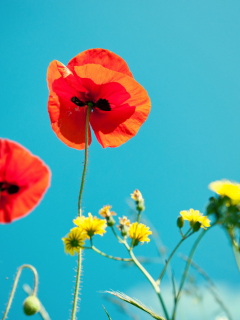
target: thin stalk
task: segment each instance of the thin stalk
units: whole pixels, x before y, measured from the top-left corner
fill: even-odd
[[[31,265],[25,264],[27,265],[24,265],[20,266],[17,272],[14,282],[9,298],[2,320],[5,320],[10,309],[13,299],[18,283],[21,273],[24,268],[28,268],[29,269],[33,272],[34,276],[34,288],[32,294],[32,295],[36,296],[38,288],[38,274],[36,268]]]
[[[118,240],[121,244],[122,243],[125,241],[119,236],[118,236],[113,226],[111,226],[112,231],[114,235]]]
[[[139,261],[135,256],[133,252],[131,246],[130,248],[126,241],[124,244],[128,251],[133,261],[137,267],[138,267],[148,280],[152,286],[157,295],[163,309],[164,314],[166,318],[166,320],[170,320],[166,307],[160,292],[160,288],[157,284],[156,282],[148,272],[142,265]]]
[[[184,285],[188,272],[190,266],[192,261],[193,256],[198,245],[204,235],[208,229],[202,231],[196,240],[191,250],[188,258],[187,261],[180,284],[179,289],[177,295],[175,299],[173,311],[171,320],[175,320],[177,307],[179,301],[180,295]]]
[[[122,258],[109,255],[101,251],[94,246],[90,246],[92,247],[90,248],[99,254],[110,259],[116,260],[119,261],[131,262],[134,261],[130,258]]]
[[[192,235],[192,233],[188,234],[189,233],[191,229],[189,229],[186,234],[182,236],[182,238],[178,243],[171,253],[169,257],[166,261],[165,265],[157,280],[156,281],[157,284],[160,285],[162,279],[172,258],[175,253],[180,246],[183,242],[185,240],[190,236]]]
[[[86,114],[85,133],[85,144],[84,161],[84,165],[83,169],[81,182],[79,194],[78,201],[78,215],[81,216],[82,214],[82,208],[81,210],[82,202],[82,198],[84,186],[85,181],[86,173],[88,162],[88,145],[89,139],[88,135],[89,125],[89,121],[91,110],[91,106],[88,106],[87,109]]]
[[[78,200],[78,216],[82,216],[82,198],[85,181],[87,167],[88,161],[88,145],[89,139],[88,135],[89,125],[89,121],[91,110],[91,106],[88,106],[86,112],[85,134],[85,145],[84,160],[84,164],[81,182]],[[82,265],[82,250],[80,249],[78,254],[77,269],[76,280],[74,294],[73,304],[72,311],[71,320],[75,320],[76,318],[77,306],[79,291],[80,284],[80,280]]]

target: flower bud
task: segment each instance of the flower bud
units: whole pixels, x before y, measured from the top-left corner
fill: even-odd
[[[196,221],[192,227],[193,231],[195,232],[199,231],[199,230],[201,226],[201,224],[198,220],[197,223]]]
[[[125,225],[121,225],[123,226],[120,226],[121,235],[124,237],[128,236],[129,228],[129,226]]]
[[[136,207],[137,211],[141,212],[145,210],[144,201],[144,200],[141,193],[137,188],[131,195],[131,198],[135,201],[136,205]]]
[[[177,219],[177,224],[178,228],[182,228],[184,225],[184,220],[182,216],[179,216]]]
[[[111,215],[110,217],[106,217],[107,223],[108,226],[111,227],[115,224],[115,221]]]
[[[40,311],[40,302],[39,300],[36,296],[32,295],[26,298],[23,303],[23,309],[25,314],[28,315],[32,315]]]

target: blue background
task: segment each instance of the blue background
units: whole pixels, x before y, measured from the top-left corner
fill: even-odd
[[[5,0],[1,2],[1,103],[0,136],[17,141],[44,160],[52,170],[52,185],[40,205],[27,217],[8,225],[1,225],[0,240],[1,245],[0,264],[0,309],[3,310],[18,266],[28,262],[36,267],[40,277],[39,297],[53,319],[68,319],[70,314],[76,262],[76,258],[64,254],[61,238],[67,234],[77,213],[77,200],[82,168],[83,152],[68,148],[52,133],[46,107],[48,95],[46,80],[46,71],[50,62],[55,59],[67,64],[70,59],[80,52],[90,48],[103,48],[111,50],[126,60],[136,80],[146,88],[152,101],[152,111],[137,136],[119,148],[102,149],[95,138],[90,148],[90,159],[83,202],[84,214],[90,212],[95,216],[103,205],[110,204],[119,215],[131,215],[133,203],[130,199],[130,193],[137,188],[141,190],[146,202],[146,216],[158,231],[161,239],[169,253],[180,238],[175,222],[180,210],[197,209],[204,212],[207,201],[212,194],[206,186],[212,181],[224,178],[240,181],[239,119],[240,115],[240,45],[239,41],[240,23],[240,1],[182,1],[164,1],[154,0],[150,2],[140,0],[102,1]],[[106,306],[113,320],[130,318],[118,312],[116,307],[106,301],[100,292],[111,289],[129,293],[146,282],[143,276],[136,268],[125,268],[122,263],[108,260],[87,250],[84,257],[81,299],[79,319],[106,319],[101,304]],[[195,256],[195,261],[218,283],[224,283],[239,292],[239,276],[228,239],[221,228],[216,228],[206,235]],[[8,318],[21,320],[27,317],[21,313],[21,305],[25,296],[21,284],[32,281],[30,272],[25,270]],[[102,238],[96,236],[95,245],[109,254],[127,256],[125,252],[110,233]],[[156,245],[152,242],[136,248],[136,255],[157,256]],[[184,266],[182,260],[176,256],[172,265],[175,275],[178,280]],[[162,267],[162,260],[157,264],[145,266],[156,278]],[[179,250],[187,255],[194,239],[192,238]],[[141,313],[141,319],[149,318]],[[32,318],[40,319],[38,314]]]

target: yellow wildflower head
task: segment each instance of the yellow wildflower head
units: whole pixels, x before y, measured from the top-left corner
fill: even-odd
[[[63,240],[65,247],[65,252],[71,254],[69,255],[74,255],[74,253],[78,253],[80,248],[84,245],[84,241],[88,238],[89,238],[87,234],[83,229],[76,227],[72,229],[71,229],[70,233],[65,237],[61,239]]]
[[[203,228],[205,229],[210,226],[210,220],[205,216],[197,210],[191,209],[187,210],[184,210],[180,212],[181,217],[182,216],[184,220],[188,220],[190,224],[191,227],[193,227],[196,222],[199,222],[201,224],[201,228]]]
[[[90,212],[86,218],[85,216],[77,217],[77,218],[73,220],[73,223],[84,230],[87,234],[90,238],[91,237],[96,234],[102,235],[106,232],[105,229],[107,225],[106,224],[106,220],[100,219],[96,217],[93,217]]]
[[[232,204],[240,204],[240,184],[235,182],[232,182],[228,180],[222,180],[220,181],[215,181],[209,184],[209,189],[213,191],[219,195],[223,197],[226,196],[232,200]]]
[[[136,222],[132,224],[131,225],[129,231],[129,236],[133,241],[133,246],[139,245],[137,244],[140,242],[149,242],[150,240],[147,236],[152,234],[152,231],[148,230],[151,229],[145,225],[141,223]]]
[[[108,218],[115,215],[117,214],[113,211],[111,211],[109,210],[113,207],[109,205],[105,205],[107,206],[102,206],[104,207],[100,209],[99,212],[100,215],[105,218]]]

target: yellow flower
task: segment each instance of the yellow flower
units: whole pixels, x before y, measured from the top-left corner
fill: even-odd
[[[182,219],[187,220],[190,222],[190,226],[193,227],[196,222],[202,223],[201,224],[201,228],[203,228],[205,229],[210,226],[210,220],[205,216],[197,210],[191,209],[187,210],[185,210],[180,212],[180,215],[184,218]]]
[[[116,213],[112,211],[109,210],[113,207],[109,205],[107,205],[105,206],[99,210],[99,214],[103,217],[105,218],[109,217],[108,218],[112,216],[116,215]]]
[[[96,234],[102,235],[106,232],[105,229],[107,225],[105,219],[103,220],[96,217],[93,217],[90,212],[86,218],[85,216],[77,217],[77,218],[73,220],[73,223],[87,232],[88,236],[91,237]]]
[[[133,238],[133,246],[135,246],[140,242],[149,242],[150,240],[148,237],[148,235],[152,234],[152,231],[148,230],[151,229],[145,225],[141,223],[136,222],[132,224],[131,225],[129,231],[129,236],[132,240]]]
[[[74,255],[74,253],[78,253],[80,248],[84,245],[84,242],[88,237],[87,233],[83,229],[76,227],[72,229],[71,230],[70,232],[66,237],[62,238],[62,239],[65,245],[65,252],[71,254],[69,255]]]
[[[240,184],[235,182],[232,182],[228,180],[222,180],[220,181],[215,181],[209,184],[209,189],[221,196],[226,196],[231,199],[233,204],[240,204]]]
[[[141,192],[137,189],[131,194],[131,198],[136,201],[142,201],[143,199]]]

